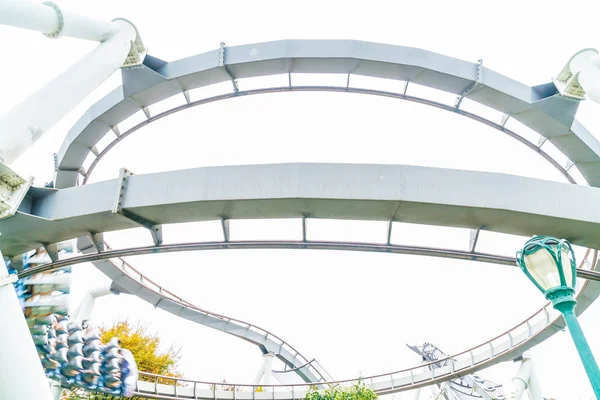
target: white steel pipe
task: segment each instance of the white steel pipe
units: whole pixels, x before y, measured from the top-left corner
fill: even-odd
[[[2,24],[35,31],[54,37],[65,36],[88,40],[102,42],[108,39],[119,30],[118,25],[112,22],[100,20],[65,11],[61,9],[55,4],[51,2],[41,3],[35,3],[24,0],[0,0],[0,24]]]
[[[12,284],[0,285],[0,300],[2,320],[2,326],[0,330],[0,399],[23,400],[53,400],[50,388],[21,308],[16,293]],[[0,252],[0,280],[9,275]]]
[[[529,399],[532,400],[544,400],[543,399],[535,371],[533,361],[529,352],[525,352],[518,371],[512,380],[513,386],[512,399],[518,400],[522,399],[525,390],[528,390]]]
[[[53,400],[61,400],[63,392],[64,391],[62,387],[54,381],[50,381],[50,385],[51,391],[53,398]]]
[[[91,317],[92,312],[97,298],[105,296],[112,294],[110,289],[112,281],[107,283],[104,283],[88,291],[77,308],[72,314],[74,320],[80,322],[88,321]]]
[[[120,31],[46,85],[0,118],[0,157],[8,164],[12,163],[37,141],[41,136],[82,101],[114,72],[122,66],[130,50],[137,33],[135,27],[130,23],[124,20],[118,20],[114,23],[119,26]]]

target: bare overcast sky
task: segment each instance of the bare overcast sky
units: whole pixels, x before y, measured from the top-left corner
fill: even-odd
[[[316,357],[336,379],[395,370],[417,364],[420,360],[404,346],[430,340],[448,352],[460,351],[497,334],[518,323],[542,305],[543,298],[516,268],[411,256],[301,251],[238,251],[193,253],[131,258],[133,265],[190,301],[212,311],[243,319],[273,331],[310,357]],[[474,62],[482,58],[486,67],[530,85],[548,83],[575,51],[598,45],[596,6],[592,1],[552,1],[419,1],[339,1],[317,2],[247,1],[209,2],[174,0],[165,2],[123,0],[91,1],[64,0],[59,5],[71,11],[106,19],[125,16],[136,24],[151,55],[170,61],[217,48],[222,41],[230,45],[284,39],[355,39],[417,47]],[[233,100],[198,107],[152,124],[117,146],[98,166],[92,181],[114,178],[122,166],[139,173],[201,166],[285,162],[338,162],[407,164],[501,172],[564,181],[552,167],[522,145],[494,130],[452,114],[401,101],[342,94],[288,93]],[[170,316],[133,297],[113,297],[99,300],[93,319],[98,323],[109,323],[123,317],[150,323],[151,329],[159,331],[167,343],[176,342],[184,351],[180,369],[190,378],[251,382],[261,362],[259,351],[245,342]],[[0,52],[3,56],[0,111],[5,111],[94,47],[92,43],[65,38],[53,42],[36,33],[0,27]],[[533,350],[544,395],[561,399],[594,398],[569,336],[562,332]],[[35,175],[37,185],[52,179],[52,153],[57,151],[68,129],[88,106],[121,82],[118,73],[15,164],[19,171]],[[344,224],[310,220],[309,233],[315,239],[381,240],[385,234],[385,223]],[[468,239],[467,231],[402,226],[394,239],[399,243],[413,242],[466,247]],[[301,231],[297,221],[232,222],[232,238],[294,237]],[[483,233],[480,250],[511,255],[525,240]],[[593,350],[600,355],[600,307],[595,304],[580,318]],[[218,226],[210,223],[185,230],[172,230],[170,240],[218,239]],[[583,103],[577,116],[592,133],[600,132],[597,104]],[[517,364],[507,363],[481,373],[504,384],[508,393]],[[345,76],[294,76],[296,84],[345,84]],[[108,234],[111,243],[150,242],[144,231],[128,235]],[[89,266],[79,268],[80,293],[98,274]],[[352,84],[395,90],[394,83],[357,78]],[[455,96],[434,94],[415,87],[413,93],[451,102]],[[261,80],[260,85],[280,85],[279,77]],[[260,83],[240,81],[241,89]],[[466,101],[464,106],[480,109]]]

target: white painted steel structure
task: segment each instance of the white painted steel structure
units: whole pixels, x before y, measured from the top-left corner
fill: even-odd
[[[5,163],[11,163],[30,147],[49,129],[127,61],[135,61],[129,58],[132,53],[137,56],[137,62],[145,54],[135,28],[130,22],[121,19],[111,23],[62,11],[55,3],[36,4],[23,1],[0,0],[0,23],[38,31],[54,38],[64,35],[102,42],[97,48],[16,107],[0,118],[0,173],[3,179],[0,185],[0,195],[8,185],[8,197],[0,197],[0,217],[7,217],[14,213],[21,197],[19,193],[26,190],[31,184],[16,175]],[[15,293],[11,285],[1,284],[0,289],[0,302],[3,306],[2,314],[4,326],[10,326],[12,330],[2,329],[0,335],[0,360],[14,360],[0,363],[0,398],[49,400],[53,398],[49,388]],[[0,265],[0,281],[4,280],[8,273],[3,261]]]
[[[28,215],[19,214],[0,225],[26,246],[50,232],[57,239],[63,232],[76,233],[83,227],[98,226],[97,231],[137,226],[135,222],[113,212],[115,199],[121,199],[123,209],[157,225],[183,221],[213,219],[227,209],[229,218],[282,218],[300,214],[304,211],[317,218],[341,218],[387,220],[392,216],[404,221],[468,227],[473,223],[486,225],[505,232],[525,234],[542,229],[561,236],[571,236],[572,232],[580,232],[582,244],[596,248],[600,242],[593,198],[600,195],[600,189],[500,174],[421,167],[368,165],[285,164],[235,167],[217,167],[128,176],[122,198],[116,194],[121,184],[119,179],[63,190],[35,188],[35,198],[29,198]],[[419,372],[423,366],[373,377],[372,382],[381,394],[417,388],[475,371],[498,362],[509,360],[563,328],[561,317],[548,305],[521,324],[481,345],[452,357],[451,367],[439,369],[432,373]],[[217,329],[235,331],[236,326],[225,318],[219,319],[193,307],[158,287],[151,288],[141,275],[131,284],[132,268],[119,263],[118,257],[159,252],[224,248],[345,248],[344,244],[303,241],[297,242],[237,242],[225,240],[221,242],[149,246],[140,248],[102,251],[26,270],[22,276],[86,261],[111,260],[117,264],[110,273],[117,284],[164,309],[193,320],[207,319]],[[203,392],[196,382],[197,393],[184,388],[140,382],[139,392],[145,395],[154,394],[188,397],[204,397],[209,391]],[[348,249],[436,254],[435,249],[422,249],[383,244],[346,244]],[[579,294],[579,313],[600,295],[600,286],[587,282]],[[279,399],[300,396],[308,386],[288,386],[273,387]],[[473,252],[457,252],[438,250],[439,254],[490,261],[495,258]],[[500,187],[517,194],[523,186],[530,189],[529,193],[505,198],[495,195]],[[595,252],[589,252],[583,267],[595,270],[597,266]],[[34,230],[24,230],[23,226],[41,217]],[[454,186],[466,187],[468,182],[470,193],[456,193]],[[238,325],[238,331],[258,336],[252,331]],[[500,263],[510,263],[510,259],[495,256]],[[229,392],[217,393],[218,398],[228,398]],[[555,208],[556,202],[573,206]],[[119,276],[130,275],[129,282]],[[64,206],[77,203],[77,208]],[[598,274],[587,272],[589,278]],[[192,187],[184,182],[196,182]]]
[[[570,239],[574,243],[598,249],[600,223],[590,205],[600,194],[598,189],[485,173],[398,166],[333,166],[325,164],[281,165],[274,176],[270,166],[227,167],[135,176],[123,170],[118,180],[62,190],[30,188],[15,214],[0,222],[0,247],[11,257],[33,248],[76,237],[90,236],[97,252],[25,271],[22,276],[79,262],[104,260],[127,255],[209,248],[330,248],[427,254],[488,261],[495,257],[475,252],[475,242],[469,252],[399,246],[380,244],[308,242],[303,229],[303,242],[256,242],[236,243],[229,240],[227,220],[237,218],[340,218],[395,221],[466,227],[525,235],[541,232]],[[198,104],[243,95],[297,90],[338,91],[379,95],[419,102],[462,114],[507,133],[541,154],[574,183],[568,172],[575,164],[590,185],[600,186],[600,143],[574,119],[577,102],[560,95],[554,83],[529,87],[483,67],[481,62],[474,64],[417,49],[353,41],[283,41],[226,48],[169,63],[149,56],[137,70],[123,70],[123,85],[91,108],[70,132],[57,157],[56,188],[76,186],[79,175],[90,176],[82,167],[87,156],[94,154],[93,168],[102,155],[95,146],[108,131],[120,140],[119,123],[140,110],[148,119],[127,133],[164,116]],[[430,385],[505,360],[543,340],[562,327],[558,316],[548,305],[521,324],[482,345],[450,357],[448,367],[423,373],[414,368],[366,378],[382,394]],[[7,138],[1,139],[4,161],[16,158],[80,99],[112,68],[103,65],[83,89],[73,88],[73,102],[60,101],[39,120],[28,119],[34,99],[0,121]],[[302,397],[308,385],[277,386],[269,393],[205,390],[196,386],[181,387],[174,385],[140,382],[139,393],[151,398],[258,398],[289,399]],[[225,241],[217,243],[162,245],[161,224],[221,218]],[[0,4],[19,18],[32,19],[20,26],[44,31],[54,37],[69,31],[65,23],[78,17],[67,14],[54,5],[24,8],[5,1]],[[115,251],[105,250],[100,234],[105,231],[143,226],[150,230],[156,246]],[[292,73],[347,73],[347,87],[293,87]],[[351,88],[350,75],[361,75],[405,81],[404,92],[397,93]],[[237,79],[287,73],[289,86],[240,92]],[[409,82],[457,94],[454,106],[406,95]],[[231,80],[234,92],[192,103],[189,90]],[[460,109],[464,97],[501,111],[504,117],[495,123]],[[504,127],[508,118],[514,118],[541,134],[542,139],[535,145]],[[140,63],[144,56],[138,36],[127,23],[115,22],[130,37],[128,61]],[[148,107],[175,94],[183,94],[187,104],[154,116]],[[160,285],[154,299],[165,307],[187,312],[194,307],[174,297],[165,296]],[[599,285],[586,282],[579,293],[579,313],[598,297]],[[541,149],[547,139],[571,160],[562,167]],[[107,50],[107,59],[120,58],[126,47],[122,39],[114,39],[114,50]],[[101,60],[91,58],[69,71],[72,78]],[[596,251],[589,251],[586,265],[596,270]],[[143,295],[152,291],[140,274],[137,282]],[[598,279],[596,272],[579,270],[578,275]],[[216,318],[213,323],[223,329],[231,320]],[[89,31],[78,36],[93,39],[97,33]],[[202,310],[192,310],[195,315],[215,317]],[[469,193],[453,191],[453,187],[469,187]],[[513,194],[509,199],[496,184]],[[130,276],[122,282],[131,285],[135,278]],[[559,201],[570,206],[555,210]],[[127,274],[126,264],[121,265],[123,277]],[[41,7],[52,7],[53,15]],[[354,381],[337,381],[345,385]],[[526,186],[531,192],[521,193]]]
[[[112,22],[106,22],[65,12],[52,2],[41,4],[30,3],[26,1],[13,1],[1,0],[0,5],[0,23],[38,31],[52,38],[67,36],[102,42],[98,47],[0,118],[0,158],[9,165],[38,140],[43,134],[82,101],[114,72],[124,65],[130,53],[143,57],[144,50],[135,27],[127,20],[117,19]],[[134,43],[138,44],[137,50]]]

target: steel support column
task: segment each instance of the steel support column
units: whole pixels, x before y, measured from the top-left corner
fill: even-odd
[[[30,332],[26,322],[15,291],[8,273],[5,263],[1,261],[0,266],[0,303],[2,307],[2,327],[0,331],[0,399],[25,400],[35,399],[40,400],[52,400],[53,398]],[[0,260],[4,259],[0,252]]]

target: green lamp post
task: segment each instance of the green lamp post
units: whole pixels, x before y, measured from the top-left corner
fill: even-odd
[[[600,371],[574,312],[576,301],[574,296],[576,279],[576,265],[574,252],[568,241],[546,236],[535,236],[526,243],[522,250],[517,252],[517,263],[527,276],[563,316],[581,359],[597,399],[600,399]]]

